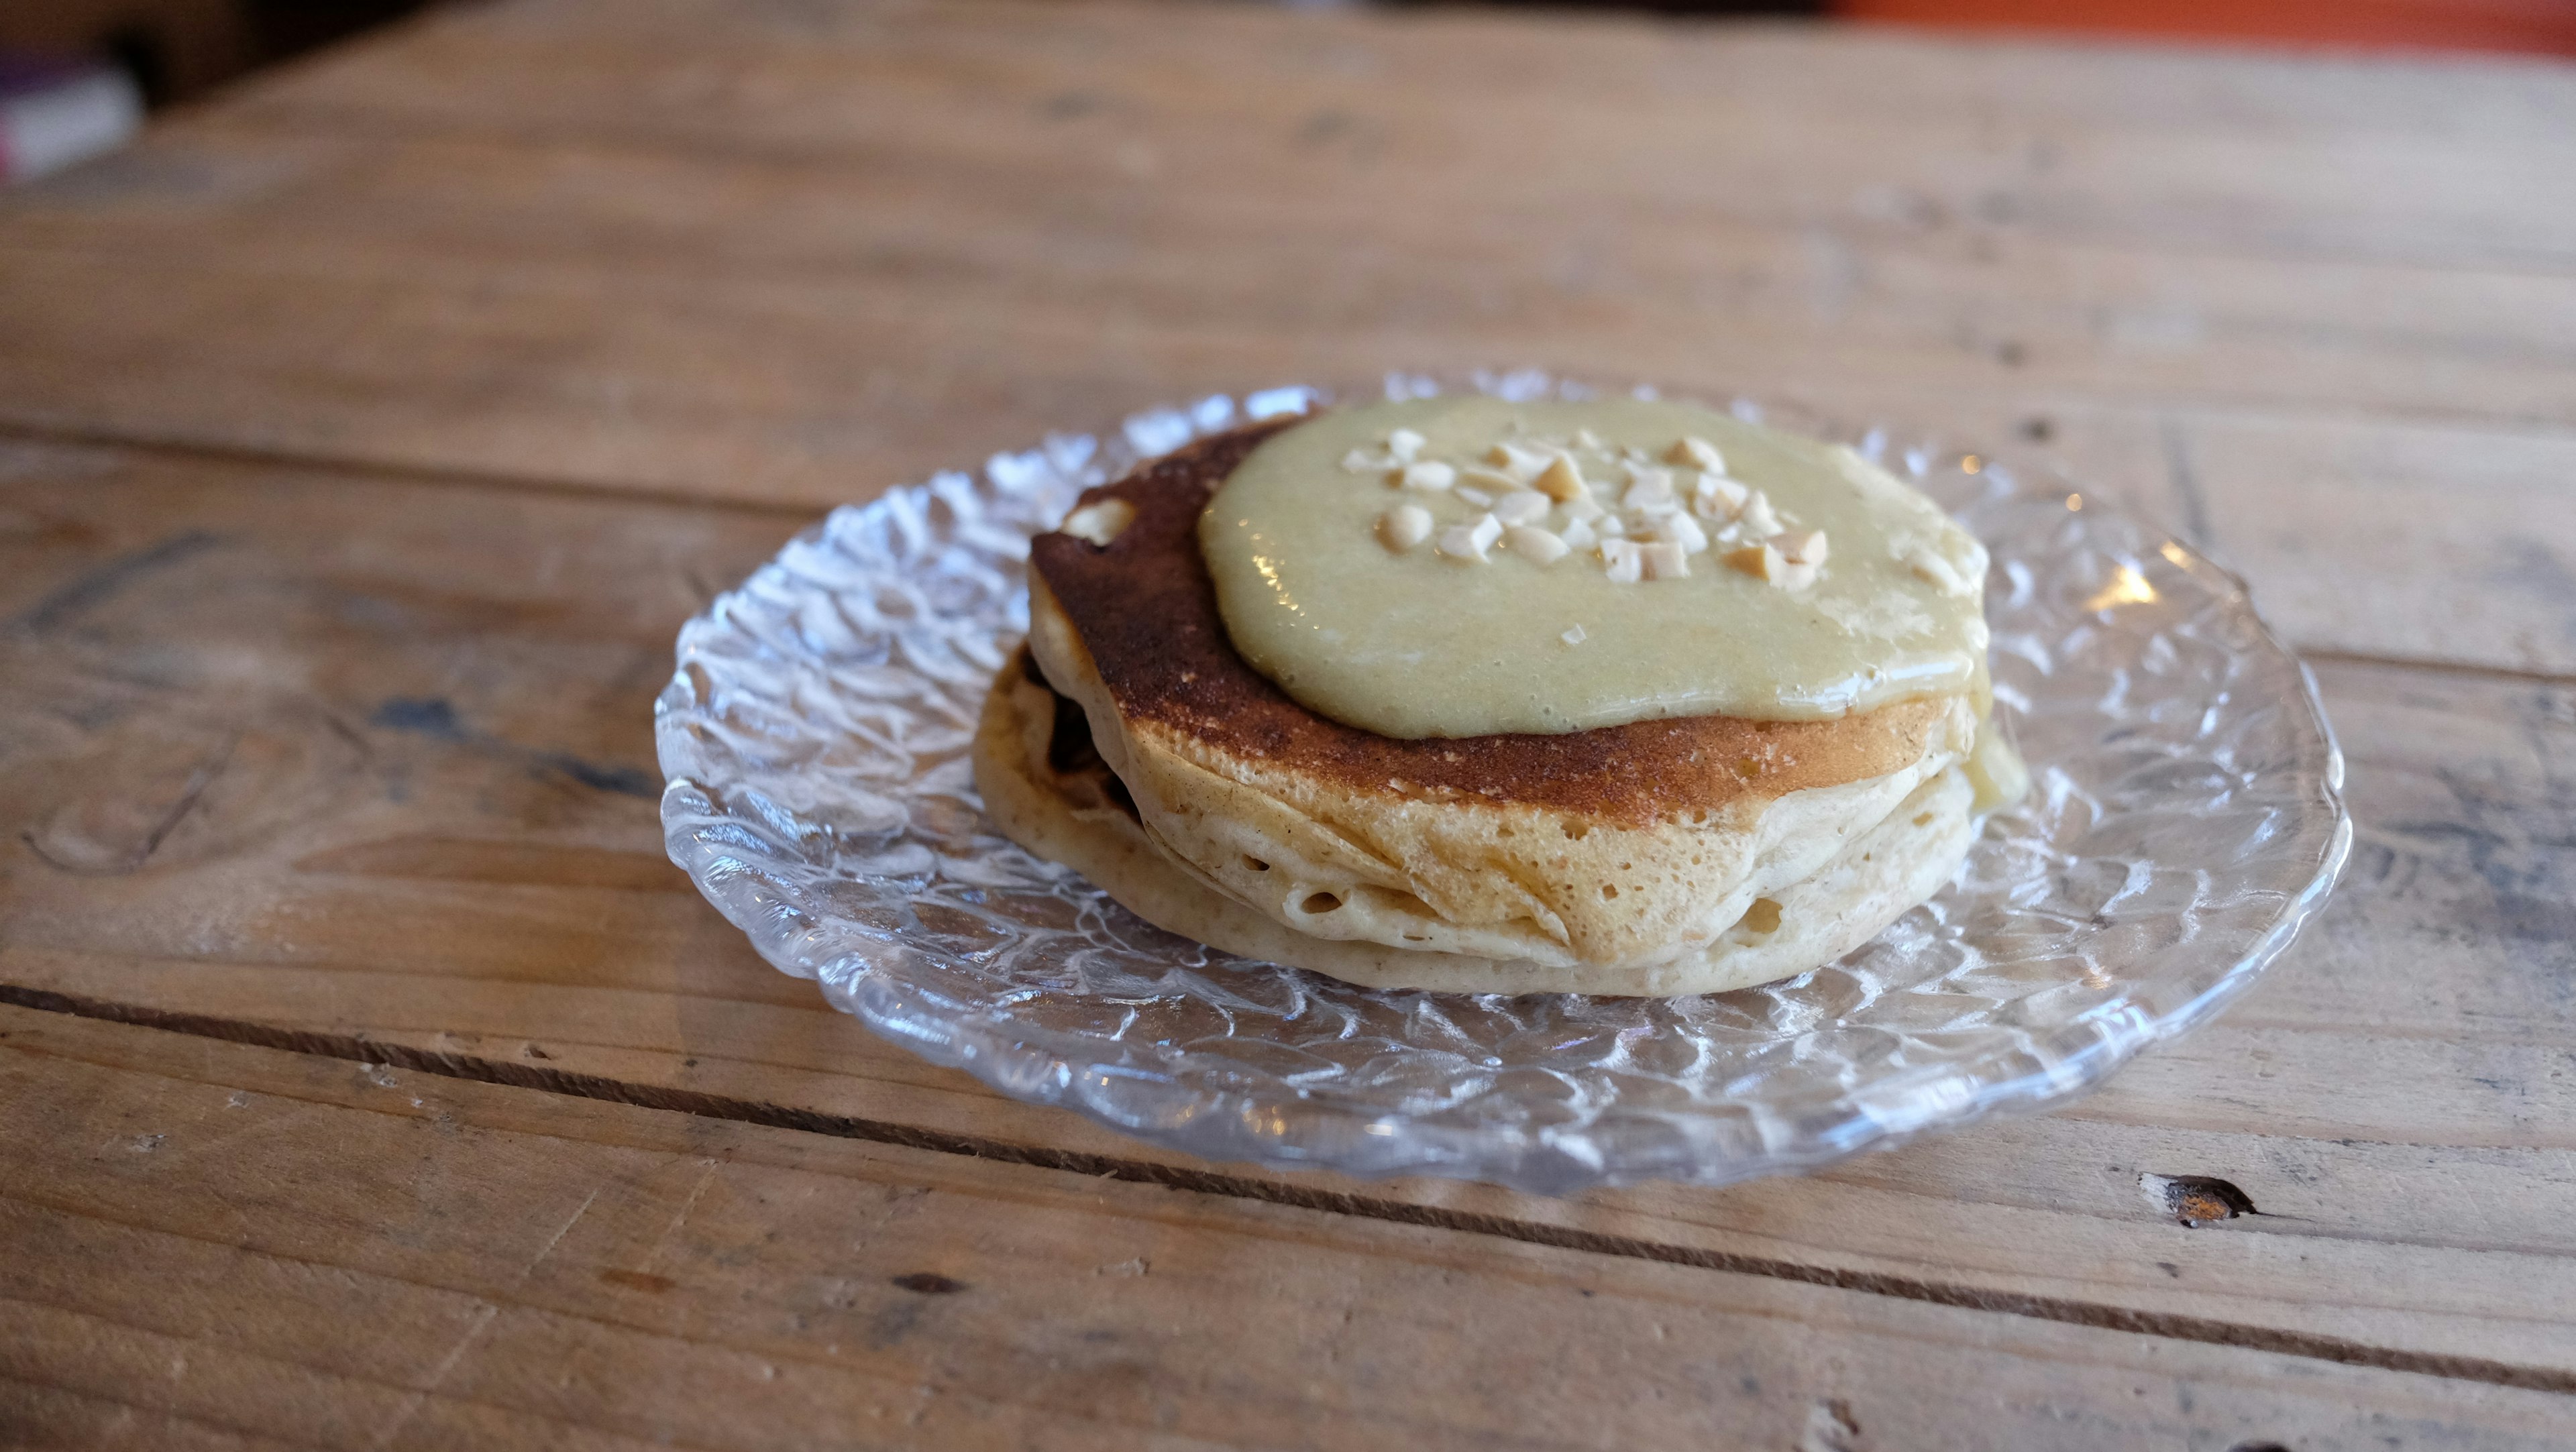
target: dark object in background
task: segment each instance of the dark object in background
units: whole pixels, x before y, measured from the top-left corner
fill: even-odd
[[[420,9],[425,0],[0,0],[0,50],[58,58],[64,62],[103,61],[122,70],[152,107],[189,99],[232,77]]]

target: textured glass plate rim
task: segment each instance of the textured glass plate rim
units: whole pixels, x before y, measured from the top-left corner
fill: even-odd
[[[2269,928],[2199,992],[2160,1013],[2145,1010],[2135,993],[2106,1001],[2048,1028],[2025,1026],[2017,1042],[1983,1055],[1868,1078],[1845,1089],[1834,1127],[1808,1138],[1725,1159],[1668,1153],[1621,1158],[1600,1147],[1620,1117],[1615,1111],[1574,1130],[1404,1121],[1407,1149],[1392,1159],[1333,1147],[1381,1147],[1389,1113],[1294,1089],[1304,1137],[1247,1130],[1280,1095],[1225,1086],[1223,1065],[1192,1066],[1166,1055],[1149,1075],[1101,1062],[1101,1040],[928,1003],[851,955],[820,966],[800,954],[780,919],[747,922],[727,905],[690,845],[689,802],[704,802],[728,784],[710,773],[681,771],[699,756],[682,737],[699,709],[679,680],[656,702],[657,739],[666,775],[663,814],[670,857],[780,972],[816,980],[833,1006],[928,1061],[962,1069],[1013,1100],[1072,1110],[1120,1134],[1215,1160],[1248,1160],[1276,1169],[1328,1169],[1365,1178],[1421,1174],[1483,1180],[1552,1193],[1659,1178],[1711,1186],[1810,1169],[1998,1114],[2029,1112],[2088,1092],[2143,1049],[2179,1036],[2213,1018],[2285,950],[2328,897],[2348,858],[2353,829],[2343,796],[2345,762],[2311,673],[2253,608],[2243,579],[2175,538],[2163,546],[2188,573],[2224,581],[2256,646],[2296,668],[2303,719],[2322,751],[2319,788],[2333,821],[2312,877],[2282,905]],[[1113,478],[1127,463],[1164,451],[1229,419],[1293,410],[1311,402],[1378,395],[1377,388],[1340,390],[1293,385],[1245,393],[1240,415],[1227,397],[1144,410],[1092,435],[1051,435],[1043,446],[993,462],[1103,443],[1094,462]],[[1384,396],[1424,396],[1448,390],[1582,396],[1595,390],[1530,369],[1447,381],[1412,374],[1387,375]],[[1873,455],[1886,448],[1886,428],[1843,429],[1808,409],[1736,400],[1735,412],[1821,437],[1854,439]],[[922,511],[959,473],[899,488],[837,515]],[[738,586],[682,628],[680,652],[685,672],[689,633],[723,615]],[[802,531],[765,570],[824,538],[830,519]],[[831,915],[829,904],[787,902],[782,919]],[[1115,1082],[1116,1111],[1083,1090]],[[1997,467],[1989,482],[2005,492],[2028,494]],[[916,963],[934,955],[897,942],[894,950]],[[1111,1060],[1131,1059],[1134,1045],[1118,1044]],[[1917,443],[1906,452],[1928,457],[1934,446]]]

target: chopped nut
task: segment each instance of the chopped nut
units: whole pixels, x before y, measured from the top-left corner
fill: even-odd
[[[1812,563],[1793,563],[1783,564],[1780,576],[1774,581],[1779,587],[1793,592],[1810,588],[1818,578],[1818,568]]]
[[[1919,577],[1941,589],[1947,595],[1966,595],[1974,592],[1975,582],[1929,542],[1907,541],[1898,556]]]
[[[1415,460],[1427,441],[1421,433],[1410,429],[1397,428],[1388,435],[1386,443],[1387,451],[1397,460],[1408,463]]]
[[[1434,527],[1433,517],[1426,509],[1406,503],[1386,512],[1377,521],[1376,530],[1379,540],[1390,549],[1400,553],[1410,549],[1429,537]]]
[[[1507,525],[1522,525],[1535,523],[1546,516],[1551,506],[1548,496],[1533,490],[1521,490],[1506,494],[1494,502],[1493,510],[1497,518]]]
[[[1462,561],[1485,562],[1488,558],[1487,551],[1502,536],[1503,526],[1488,512],[1482,515],[1471,525],[1452,526],[1441,532],[1436,548],[1443,555]]]
[[[1530,487],[1560,503],[1588,497],[1589,487],[1568,455],[1558,454],[1531,482]]]
[[[1828,546],[1826,535],[1820,530],[1805,530],[1786,534],[1777,539],[1776,544],[1783,556],[1792,563],[1820,565],[1826,561]]]
[[[1518,483],[1526,484],[1534,479],[1549,466],[1556,456],[1544,451],[1509,443],[1497,443],[1488,452],[1485,462],[1499,469]]]
[[[1618,536],[1626,533],[1626,525],[1619,516],[1606,513],[1592,522],[1596,533],[1603,536]]]
[[[1705,440],[1694,436],[1686,436],[1675,443],[1664,457],[1670,463],[1694,467],[1716,474],[1723,474],[1726,466],[1720,450]]]
[[[1077,508],[1068,515],[1061,527],[1061,532],[1105,548],[1132,524],[1137,514],[1135,506],[1127,500],[1113,497]]]
[[[1505,537],[1513,551],[1536,564],[1547,565],[1569,553],[1570,547],[1563,539],[1547,530],[1526,525],[1515,525],[1506,530]]]
[[[1668,541],[1658,541],[1637,546],[1646,579],[1657,580],[1687,577],[1689,573],[1685,551],[1680,544]]]
[[[1582,521],[1598,520],[1606,513],[1606,509],[1588,494],[1565,502],[1564,509],[1570,519]]]
[[[1674,495],[1672,474],[1668,470],[1631,464],[1628,471],[1631,482],[1622,500],[1622,505],[1629,510],[1647,512],[1663,512],[1679,507]]]
[[[1693,509],[1700,517],[1714,521],[1733,518],[1748,502],[1751,493],[1746,486],[1735,480],[1714,473],[1701,473],[1693,487]]]
[[[1759,579],[1776,581],[1786,566],[1786,562],[1777,550],[1766,544],[1758,544],[1736,549],[1725,556],[1725,562],[1733,568]]]
[[[1639,546],[1633,542],[1615,539],[1603,541],[1598,550],[1605,564],[1607,577],[1615,583],[1634,583],[1642,578],[1643,563]]]
[[[1581,626],[1577,624],[1561,634],[1560,639],[1568,646],[1580,645],[1586,638],[1586,634]]]
[[[1346,471],[1356,473],[1372,473],[1392,471],[1402,463],[1391,455],[1375,452],[1361,448],[1353,448],[1342,458],[1341,467]]]
[[[1570,549],[1580,550],[1591,548],[1598,538],[1591,524],[1581,519],[1575,519],[1559,532],[1560,537]]]
[[[1475,507],[1482,508],[1492,506],[1495,497],[1484,490],[1472,487],[1462,486],[1456,490],[1457,497]]]
[[[1602,441],[1590,428],[1579,428],[1573,437],[1573,441],[1576,446],[1588,451],[1599,452],[1603,447]]]
[[[1657,522],[1656,537],[1678,543],[1687,554],[1696,554],[1709,548],[1709,539],[1698,523],[1687,514],[1675,513]]]
[[[1458,474],[1459,481],[1497,494],[1525,487],[1522,482],[1499,470],[1479,465],[1467,465],[1460,468]]]
[[[1778,518],[1768,498],[1759,489],[1751,492],[1750,497],[1738,517],[1747,538],[1766,539],[1784,532],[1785,527]]]
[[[1395,481],[1404,487],[1431,490],[1443,490],[1451,488],[1457,481],[1457,471],[1452,465],[1438,461],[1422,461],[1404,464]]]

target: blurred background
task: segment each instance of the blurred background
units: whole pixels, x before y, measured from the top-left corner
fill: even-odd
[[[441,0],[0,0],[0,181],[25,180],[112,148],[133,132],[150,109],[186,102],[235,77],[424,8]],[[2058,35],[2100,35],[2178,43],[2320,48],[2499,51],[2576,55],[2576,0],[1594,0],[1482,0],[1527,8],[1644,10],[1685,17],[1821,24],[1890,24]],[[1396,4],[1461,3],[1467,0],[1380,0]]]

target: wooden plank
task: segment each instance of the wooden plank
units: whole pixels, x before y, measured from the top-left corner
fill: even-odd
[[[378,409],[453,409],[468,360],[550,364],[546,390],[517,409],[597,412],[621,401],[593,371],[625,372],[634,421],[672,431],[718,397],[747,415],[822,415],[852,380],[924,349],[971,372],[998,371],[1013,343],[1052,349],[1056,365],[1151,367],[1164,392],[1234,376],[1262,355],[1357,378],[1387,366],[1508,357],[1539,339],[1566,367],[1700,385],[2069,394],[2566,424],[2575,419],[2563,337],[2576,316],[2576,279],[2301,259],[2141,255],[2085,240],[2023,239],[1972,223],[1929,230],[1731,219],[1713,169],[1682,171],[1701,181],[1581,167],[1503,183],[1503,156],[1453,158],[1462,170],[1369,168],[1351,188],[1315,176],[1257,190],[1227,179],[1280,171],[1278,155],[1234,155],[1235,138],[1165,183],[1087,174],[1044,152],[999,147],[974,163],[875,154],[776,160],[568,144],[286,136],[212,121],[17,209],[1,239],[28,276],[8,292],[29,384],[54,384],[16,407],[21,418],[97,406],[64,386],[119,387],[138,409],[146,380],[88,377],[181,325],[233,359],[269,401],[247,428],[297,404],[310,413],[319,376],[404,362],[417,398],[374,387],[335,401]],[[123,304],[67,288],[109,268],[130,280]],[[296,311],[258,301],[299,280],[313,289]],[[1232,365],[1215,379],[1190,377],[1175,353]],[[213,355],[159,365],[217,374]],[[522,461],[548,455],[505,433]],[[674,333],[706,334],[694,359]]]
[[[788,22],[697,1],[648,7],[532,6],[422,26],[394,43],[271,79],[234,99],[233,114],[315,130],[360,126],[545,141],[611,139],[775,157],[884,149],[889,139],[948,164],[1007,156],[1098,165],[1097,132],[1128,136],[1169,117],[1198,145],[1251,144],[1276,169],[1276,139],[1292,134],[1323,161],[1355,160],[1439,186],[1446,175],[1508,189],[1575,182],[1606,168],[1751,218],[1929,223],[1946,217],[2140,247],[2530,266],[2569,261],[2570,201],[2544,185],[2573,161],[2566,124],[2576,93],[2562,66],[2507,58],[2321,59],[1770,26],[1677,25],[1630,17],[1510,17],[1465,12],[1283,16],[1221,7],[977,5],[923,11],[859,4],[812,8]]]
[[[207,1033],[310,1035],[313,1046],[758,1120],[833,1115],[847,1132],[1034,1156],[1072,1151],[1113,1169],[1182,1164],[1059,1113],[1019,1106],[875,1040],[759,959],[660,859],[647,720],[677,620],[772,550],[793,519],[96,450],[22,446],[0,455],[0,674],[19,688],[0,701],[0,983],[92,1001],[95,1011],[199,1015]],[[1436,1182],[1371,1186],[1242,1172],[1230,1194],[1363,1197],[1521,1228],[1603,1235],[1800,1274],[1898,1278],[1997,1303],[2054,1300],[2576,1376],[2576,1148],[2564,1024],[2568,940],[2576,726],[2566,686],[2350,662],[2323,672],[2354,766],[2363,852],[2316,934],[2229,1018],[2133,1066],[2110,1088],[2052,1118],[1988,1126],[1804,1179],[1710,1193],[1653,1187],[1559,1202]],[[2203,1230],[2179,1226],[2140,1190],[2142,1174],[2219,1176],[2241,1186],[2262,1213]]]
[[[408,1447],[506,1439],[570,1446],[806,1447],[824,1429],[866,1445],[1612,1447],[1706,1441],[1815,1448],[2035,1445],[2076,1433],[2086,1446],[2541,1447],[2576,1427],[2568,1396],[2068,1324],[1271,1205],[482,1085],[0,1008],[0,1218],[11,1241],[54,1251],[0,1261],[0,1429],[18,1433],[106,1431],[102,1407],[210,1444],[256,1434],[308,1445]]]
[[[2424,218],[2477,237],[2556,236],[2569,88],[2554,71],[2220,66],[2042,50],[1955,51],[1892,40],[1844,48],[1763,32],[1104,8],[1074,14],[998,5],[828,12],[799,29],[701,11],[477,10],[289,76],[115,160],[12,197],[0,215],[0,415],[26,426],[680,492],[824,502],[1156,400],[1296,378],[1365,379],[1385,368],[1539,361],[1598,376],[1787,395],[1948,425],[2046,407],[2154,404],[2189,414],[2378,412],[2568,434],[2576,272],[2476,251],[2425,255]],[[2247,242],[2141,246],[2149,217],[2254,215]],[[2475,83],[2485,99],[2413,142],[2423,96]],[[2044,191],[2072,163],[2030,160],[2066,127],[2090,203]],[[2326,246],[2382,226],[2347,213],[2386,205],[2400,242]],[[2214,165],[2238,136],[2275,148]],[[1512,77],[1513,106],[1489,105],[1494,76]],[[2310,241],[2267,248],[2292,218]],[[2119,138],[2095,158],[2086,123]]]

